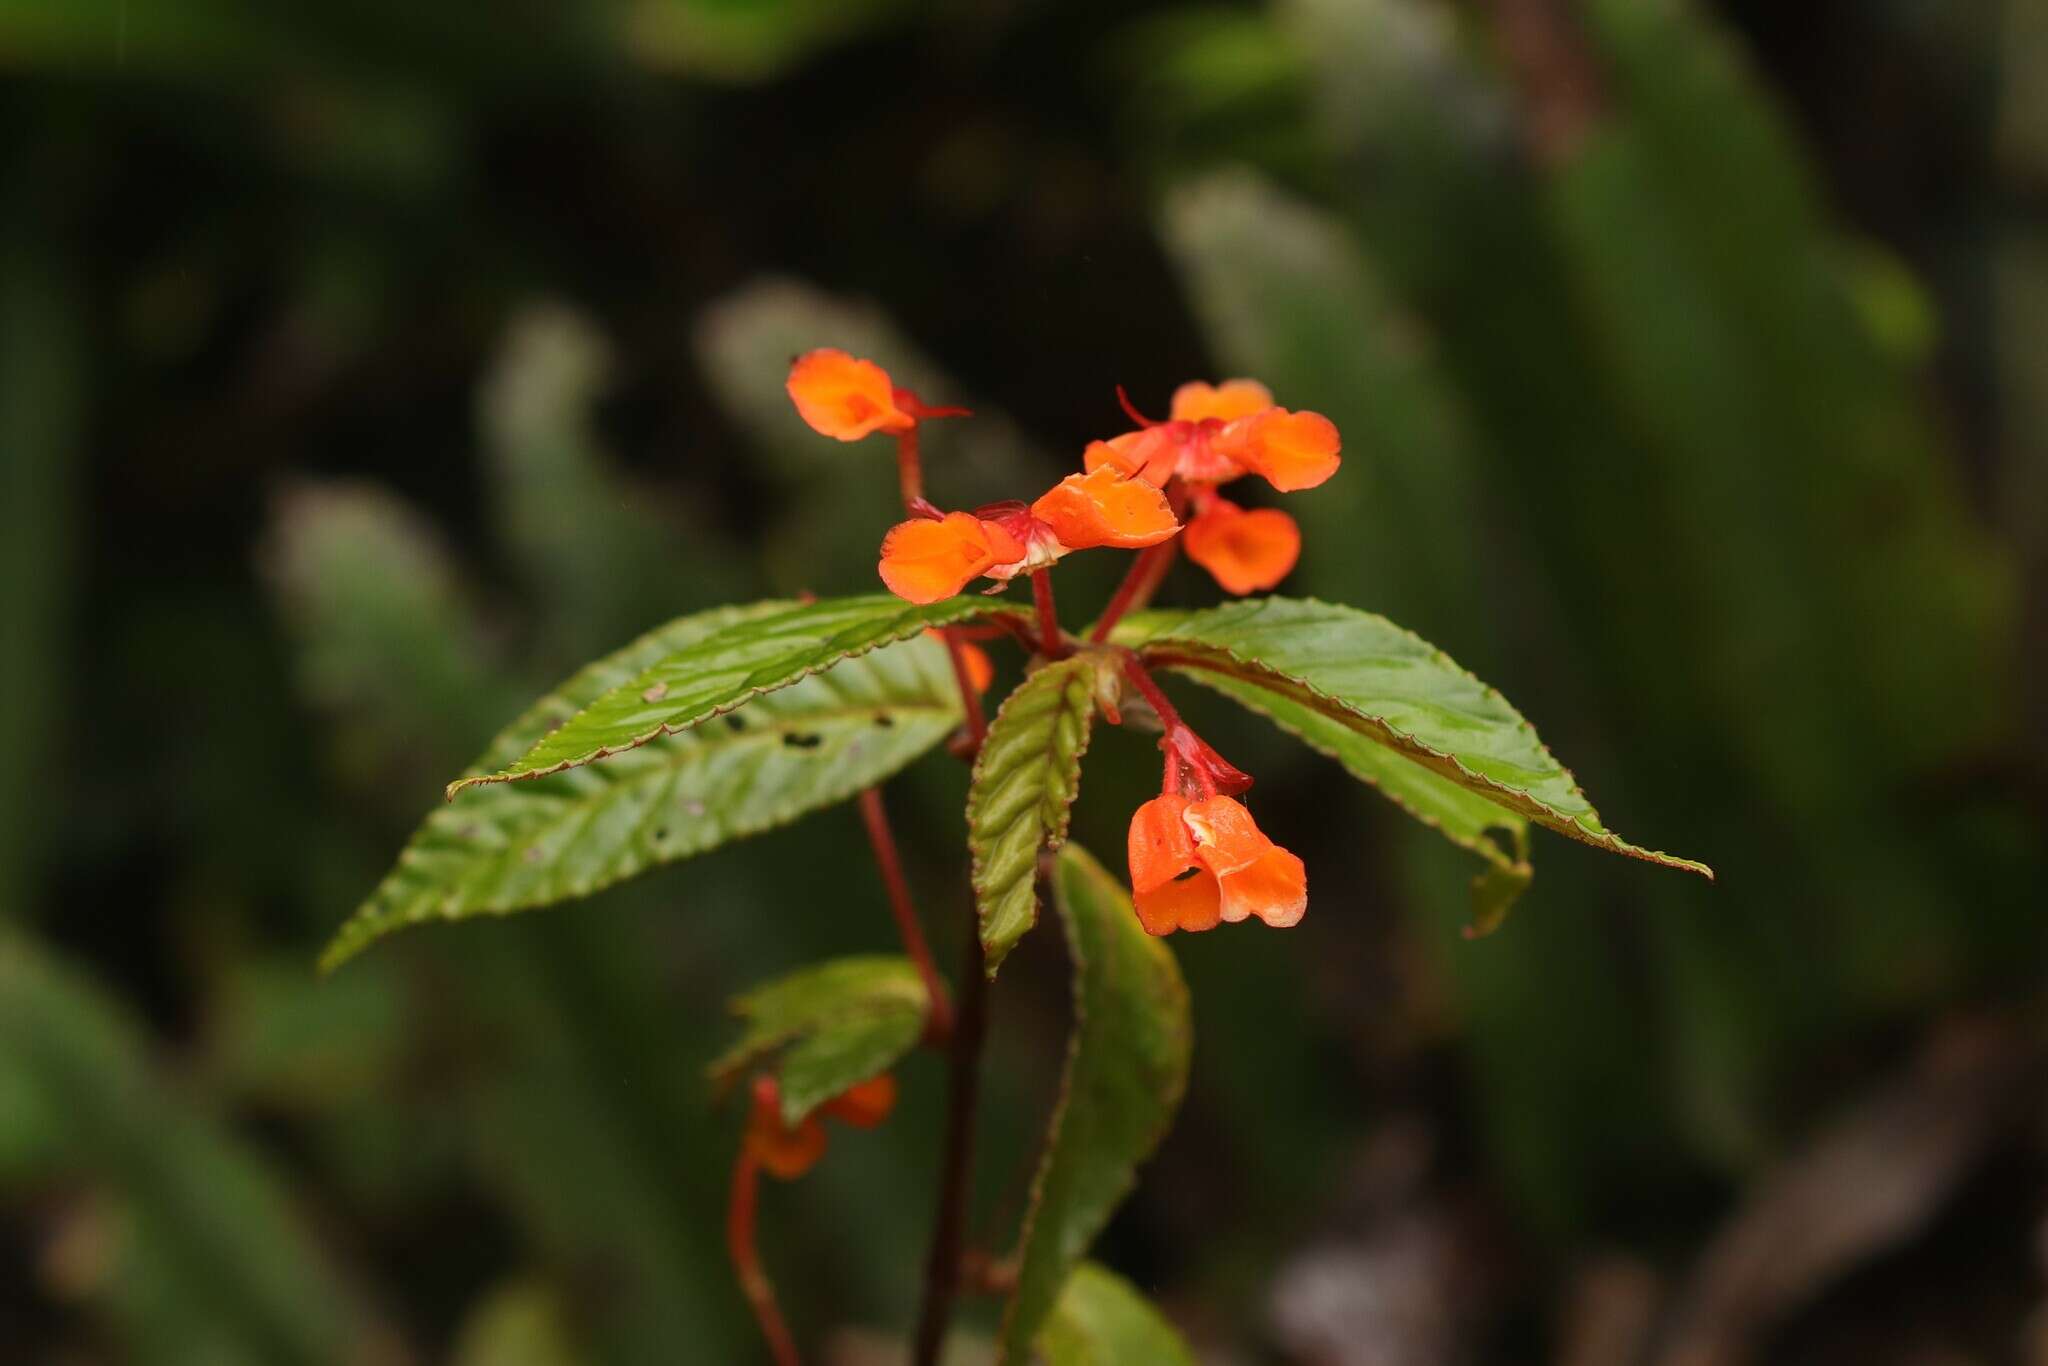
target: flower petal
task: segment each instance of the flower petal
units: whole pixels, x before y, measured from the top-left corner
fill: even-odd
[[[1221,894],[1220,917],[1236,923],[1253,914],[1270,926],[1282,929],[1298,923],[1305,912],[1307,899],[1305,866],[1300,858],[1279,845],[1272,845],[1262,856],[1244,868],[1219,879]]]
[[[1161,487],[1179,469],[1181,440],[1174,428],[1163,425],[1119,435],[1108,440],[1091,442],[1084,450],[1084,469],[1092,473],[1106,465],[1125,475],[1138,477]]]
[[[1195,842],[1183,816],[1190,802],[1182,796],[1166,794],[1143,803],[1132,816],[1128,836],[1128,860],[1133,891],[1141,896],[1167,884],[1197,865]]]
[[[1292,516],[1276,509],[1256,509],[1248,512],[1222,498],[1215,498],[1187,524],[1183,545],[1190,558],[1210,572],[1225,591],[1238,595],[1274,588],[1293,569],[1299,557],[1302,536]]]
[[[1154,545],[1171,538],[1181,527],[1161,489],[1143,479],[1131,478],[1105,466],[1085,475],[1069,475],[1032,505],[1032,515],[1050,527],[1064,547],[1075,550],[1103,546],[1132,549]]]
[[[779,1179],[790,1180],[803,1175],[822,1157],[828,1141],[823,1126],[815,1117],[808,1117],[795,1128],[786,1127],[781,1118],[777,1088],[771,1078],[762,1077],[756,1080],[743,1144],[760,1166]]]
[[[897,1083],[892,1075],[885,1074],[857,1084],[821,1106],[823,1112],[851,1126],[862,1129],[872,1129],[884,1122],[893,1109],[897,1098]]]
[[[1292,491],[1316,487],[1334,474],[1340,465],[1341,440],[1336,426],[1320,414],[1272,408],[1230,423],[1212,439],[1215,450],[1265,478],[1279,491]]]
[[[1175,421],[1199,421],[1210,419],[1227,422],[1273,407],[1272,393],[1261,383],[1247,379],[1231,379],[1214,386],[1197,380],[1180,386],[1173,396],[1169,418]]]
[[[1167,883],[1150,891],[1134,894],[1134,906],[1144,931],[1155,936],[1163,936],[1178,930],[1197,932],[1214,928],[1220,921],[1221,896],[1218,879],[1205,870],[1198,870],[1194,875]]]
[[[879,365],[830,347],[807,352],[794,362],[785,386],[800,415],[814,430],[842,441],[856,441],[878,430],[897,432],[912,429],[916,420],[897,406],[890,377]]]
[[[1237,872],[1262,858],[1275,845],[1258,828],[1249,811],[1239,802],[1226,795],[1189,803],[1182,818],[1195,840],[1197,861],[1221,878]]]
[[[882,545],[878,573],[892,593],[918,604],[937,602],[959,592],[965,585],[990,568],[1022,558],[1025,549],[1006,530],[966,513],[954,512],[939,520],[916,518],[898,524],[887,533]]]

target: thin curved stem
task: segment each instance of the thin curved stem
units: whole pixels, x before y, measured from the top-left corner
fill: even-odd
[[[800,1366],[798,1353],[777,1305],[771,1284],[759,1260],[756,1232],[758,1204],[759,1166],[743,1141],[734,1169],[727,1219],[728,1250],[744,1294],[752,1308],[776,1366]]]
[[[949,1057],[947,1110],[939,1196],[912,1359],[913,1366],[937,1366],[954,1304],[961,1287],[967,1205],[971,1182],[975,1119],[979,1088],[981,1052],[986,1031],[988,983],[978,925],[971,914],[957,1010]]]
[[[945,982],[937,970],[913,902],[879,787],[872,787],[861,792],[858,803],[903,945],[926,989],[928,998],[927,1037],[936,1044],[950,1037],[953,1020],[951,1001]]]
[[[897,459],[901,497],[907,509],[923,498],[923,487],[918,426],[914,424],[906,430],[897,434]]]
[[[1125,576],[1090,634],[1091,642],[1100,643],[1106,640],[1117,623],[1131,611],[1142,609],[1157,590],[1178,553],[1178,537],[1148,548],[1135,556]]]
[[[1058,659],[1064,651],[1062,634],[1058,619],[1049,571],[1044,568],[1032,571],[1031,580],[1040,633],[1040,651],[1049,659]]]

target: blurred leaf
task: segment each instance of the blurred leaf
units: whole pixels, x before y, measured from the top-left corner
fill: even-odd
[[[1329,416],[1348,437],[1344,469],[1311,495],[1285,501],[1302,526],[1305,558],[1300,573],[1340,597],[1435,632],[1458,627],[1486,642],[1489,607],[1484,558],[1473,549],[1486,524],[1478,451],[1461,398],[1446,376],[1426,328],[1391,297],[1340,218],[1284,193],[1247,171],[1220,173],[1176,190],[1163,209],[1164,234],[1176,257],[1217,355],[1231,370],[1283,385],[1280,401]]]
[[[1047,1366],[1194,1366],[1195,1358],[1172,1325],[1124,1278],[1093,1262],[1084,1262],[1074,1268],[1039,1334],[1037,1346]]]
[[[1035,884],[1040,854],[1058,849],[1065,838],[1095,711],[1097,681],[1102,664],[1096,654],[1084,653],[1042,667],[1009,695],[993,720],[974,766],[967,805],[972,872],[987,972],[992,977],[1011,948],[1037,922],[1038,908]]]
[[[459,1331],[451,1358],[452,1366],[583,1366],[589,1359],[577,1346],[569,1327],[569,1313],[559,1294],[543,1281],[516,1281],[496,1288],[471,1310]]]
[[[330,970],[385,934],[421,921],[506,913],[581,897],[644,871],[783,824],[849,797],[896,772],[945,738],[960,719],[959,693],[943,648],[932,640],[913,639],[885,652],[851,658],[829,673],[803,679],[710,727],[673,734],[597,763],[522,783],[484,787],[429,815],[391,872],[338,933],[321,960]],[[781,603],[685,617],[592,664],[535,704],[495,741],[471,772],[484,773],[525,751],[557,724],[692,647],[731,639],[736,628],[791,615]]]
[[[877,648],[911,640],[929,628],[1007,610],[982,597],[957,597],[919,607],[885,593],[804,603],[774,602],[718,609],[678,619],[577,676],[578,697],[544,700],[530,716],[547,710],[558,722],[522,757],[493,771],[486,766],[448,786],[451,798],[473,786],[560,773],[678,733]],[[628,658],[640,668],[630,673],[611,662]],[[601,688],[592,686],[600,673],[606,681]]]
[[[341,1109],[395,1080],[407,1023],[400,985],[391,975],[366,971],[314,987],[309,984],[303,957],[293,953],[242,958],[232,963],[210,999],[208,1070],[231,1095],[257,1095],[268,1101],[313,1110]]]
[[[559,305],[538,305],[515,316],[479,397],[479,417],[493,478],[491,490],[502,539],[520,559],[539,606],[535,614],[551,655],[580,659],[632,634],[649,618],[744,591],[740,550],[726,537],[631,483],[608,461],[593,426],[593,409],[609,378],[613,362],[604,340],[581,315]]]
[[[908,0],[624,0],[623,32],[630,52],[650,66],[735,82],[762,81],[833,45],[853,39],[908,9]]]
[[[1021,1235],[1016,1289],[1006,1308],[1002,1331],[1002,1361],[1023,1363],[1074,1269],[1135,1182],[1135,1173],[1169,1129],[1185,1090],[1192,1047],[1192,1028],[1187,991],[1175,958],[1164,942],[1144,933],[1123,884],[1075,844],[1060,852],[1053,880],[1056,904],[1067,932],[1074,969],[1074,1031],[1061,1090]]]
[[[1491,864],[1472,883],[1472,926],[1481,934],[1497,928],[1530,880],[1527,818],[1417,763],[1316,708],[1263,685],[1205,670],[1190,670],[1189,677],[1221,693],[1337,761],[1355,777],[1375,787],[1408,814]],[[1511,845],[1506,849],[1489,832],[1500,832]]]
[[[1542,746],[1529,723],[1503,699],[1424,641],[1380,617],[1348,607],[1271,597],[1191,613],[1154,611],[1125,618],[1112,639],[1141,648],[1149,662],[1189,671],[1210,671],[1265,688],[1356,731],[1468,790],[1528,817],[1547,828],[1602,849],[1712,877],[1706,866],[1631,845],[1608,832],[1570,774]]]
[[[785,1122],[794,1128],[818,1105],[888,1070],[921,1040],[929,1007],[928,995],[913,963],[901,956],[873,955],[838,959],[807,968],[737,997],[731,1008],[747,1024],[743,1038],[711,1066],[712,1076],[726,1085],[773,1058]]]
[[[392,1345],[316,1249],[276,1178],[214,1118],[189,1102],[152,1072],[140,1029],[96,987],[20,936],[0,936],[0,1079],[0,1094],[23,1088],[36,1099],[30,1110],[54,1124],[54,1145],[38,1159],[44,1175],[103,1182],[113,1203],[92,1236],[100,1249],[80,1266],[70,1291],[103,1305],[121,1326],[133,1362],[176,1366],[200,1360],[234,1366],[303,1361],[310,1366],[369,1361]]]
[[[365,786],[386,775],[455,718],[464,718],[499,695],[496,661],[478,623],[478,610],[440,534],[416,510],[382,487],[368,484],[299,482],[287,485],[272,502],[270,520],[259,554],[259,566],[285,626],[299,644],[296,665],[301,690],[313,704],[337,714],[342,724],[337,754]]]

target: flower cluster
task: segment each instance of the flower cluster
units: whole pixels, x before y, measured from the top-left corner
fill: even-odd
[[[1018,575],[1032,575],[1044,628],[1035,645],[1046,655],[1072,652],[1052,613],[1046,570],[1072,551],[1103,547],[1146,551],[1095,628],[1098,645],[1119,616],[1148,599],[1177,547],[1238,596],[1275,587],[1300,558],[1301,534],[1292,516],[1273,508],[1244,508],[1219,494],[1220,485],[1255,474],[1280,493],[1314,488],[1332,477],[1341,463],[1339,432],[1325,416],[1279,407],[1265,386],[1247,379],[1181,385],[1165,420],[1147,419],[1117,392],[1136,429],[1087,445],[1081,473],[1069,474],[1036,501],[1000,503],[967,511],[944,511],[923,497],[916,438],[920,421],[964,412],[928,406],[873,362],[824,348],[796,358],[786,387],[799,413],[817,432],[847,442],[882,432],[896,437],[907,518],[886,532],[878,572],[891,593],[917,604],[940,602],[985,577],[997,592]],[[1137,809],[1129,833],[1129,866],[1137,915],[1150,934],[1203,930],[1253,917],[1275,927],[1296,924],[1306,908],[1306,874],[1301,860],[1266,837],[1237,797],[1252,781],[1225,762],[1179,718],[1135,654],[1125,651],[1123,670],[1164,725],[1162,793]]]
[[[782,1119],[779,1089],[773,1077],[756,1078],[743,1143],[743,1156],[761,1169],[782,1180],[793,1180],[807,1173],[824,1154],[829,1138],[820,1116],[827,1116],[858,1129],[874,1129],[884,1122],[895,1106],[897,1089],[894,1077],[885,1074],[857,1085],[821,1105],[817,1111],[792,1127]]]

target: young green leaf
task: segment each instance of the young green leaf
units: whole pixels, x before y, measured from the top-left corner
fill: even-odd
[[[1065,837],[1094,715],[1099,662],[1095,653],[1082,653],[1038,669],[1006,699],[990,726],[973,771],[967,805],[972,874],[988,974],[993,977],[1010,948],[1037,922],[1038,906],[1035,883],[1040,852],[1058,848]]]
[[[1707,865],[1632,845],[1607,830],[1571,775],[1540,742],[1533,728],[1499,693],[1479,682],[1429,643],[1374,614],[1317,601],[1266,597],[1197,612],[1153,611],[1126,618],[1114,635],[1116,642],[1139,647],[1148,662],[1191,672],[1219,674],[1264,688],[1386,746],[1463,788],[1552,830],[1605,850],[1713,877]]]
[[[687,632],[688,639],[644,662],[641,669],[586,699],[579,710],[537,741],[524,756],[493,771],[470,774],[449,785],[450,798],[474,785],[547,776],[633,749],[663,735],[673,735],[875,649],[914,638],[927,629],[1003,610],[981,597],[957,597],[920,607],[884,593],[803,603],[768,603],[734,611],[711,630]],[[672,630],[719,615],[709,612],[674,623]]]
[[[1477,794],[1316,709],[1270,688],[1219,673],[1200,671],[1189,676],[1267,718],[1314,749],[1336,759],[1351,775],[1373,786],[1411,816],[1489,863],[1471,882],[1471,938],[1497,929],[1534,875],[1528,861],[1528,821],[1524,816]],[[1490,832],[1504,836],[1507,847]]]
[[[960,719],[959,695],[945,652],[936,641],[912,640],[802,681],[715,725],[662,739],[610,761],[525,783],[487,787],[429,815],[383,881],[325,950],[321,966],[329,970],[385,934],[418,921],[508,913],[587,895],[650,868],[776,827],[885,779],[943,740]],[[682,619],[589,666],[544,698],[496,739],[471,772],[486,773],[531,748],[549,729],[657,660],[747,623],[786,612],[786,603],[717,610]]]
[[[1079,847],[1069,844],[1060,853],[1054,878],[1055,901],[1068,934],[1074,970],[1073,998],[1076,1021],[1062,1086],[1022,1233],[1016,1289],[1007,1307],[1002,1330],[1002,1362],[1022,1364],[1077,1263],[1134,1183],[1136,1170],[1163,1138],[1185,1090],[1193,1041],[1188,995],[1176,961],[1163,942],[1144,933],[1122,883]]]
[[[874,955],[834,959],[776,980],[734,1000],[732,1010],[746,1022],[746,1034],[709,1069],[714,1080],[725,1086],[747,1071],[774,1059],[785,1123],[795,1127],[819,1104],[884,1072],[917,1045],[925,1028],[929,999],[913,963],[900,956]]]
[[[1126,1279],[1093,1262],[1084,1262],[1074,1269],[1038,1336],[1037,1349],[1048,1366],[1194,1366],[1194,1356],[1171,1324]]]

